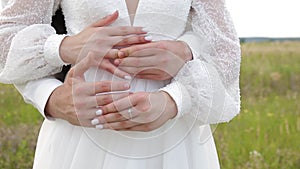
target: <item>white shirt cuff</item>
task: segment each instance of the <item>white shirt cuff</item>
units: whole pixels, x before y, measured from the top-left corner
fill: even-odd
[[[175,117],[175,118],[179,118],[183,116],[184,114],[189,112],[191,109],[192,104],[191,103],[191,98],[186,88],[180,83],[176,81],[173,81],[173,82],[163,88],[160,89],[160,91],[164,91],[168,93],[172,98],[175,101],[177,108],[178,111],[176,116]]]
[[[178,41],[182,41],[186,43],[190,48],[192,52],[193,56],[193,59],[198,59],[200,55],[201,51],[202,53],[205,48],[206,50],[207,44],[208,44],[204,38],[199,36],[195,33],[191,31],[187,31],[189,32],[186,32],[176,40]]]
[[[54,34],[47,38],[47,39],[44,46],[44,53],[45,59],[47,62],[49,64],[53,66],[58,67],[69,64],[67,63],[65,63],[61,58],[59,53],[60,47],[62,40],[68,35],[60,35]]]
[[[54,78],[44,78],[37,80],[28,82],[27,84],[21,85],[15,85],[15,86],[19,91],[22,95],[25,101],[26,102],[33,105],[34,107],[38,109],[42,116],[48,119],[53,120],[50,118],[45,116],[45,107],[48,100],[50,96],[55,89],[63,83]]]

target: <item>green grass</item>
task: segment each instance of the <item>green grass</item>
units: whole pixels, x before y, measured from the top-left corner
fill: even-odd
[[[240,114],[229,123],[218,125],[214,134],[222,169],[300,169],[300,77],[300,42],[292,42],[278,43],[273,43],[244,44],[242,47],[243,54],[241,72],[241,81],[242,109]],[[0,169],[24,169],[31,168],[36,140],[39,128],[42,118],[36,110],[31,106],[24,103],[21,97],[13,87],[9,85],[0,85]]]
[[[23,99],[12,85],[4,85],[0,84],[0,169],[28,169],[32,168],[32,163],[34,155],[34,151],[38,132],[42,119],[41,115],[33,107],[29,105],[24,103]]]
[[[224,124],[218,125],[216,132],[214,133],[222,168],[227,169],[269,169],[300,169],[300,163],[300,88],[300,42],[287,42],[283,43],[274,43],[244,44],[242,47],[243,55],[242,59],[241,76],[242,111],[238,117],[237,117],[228,124]]]

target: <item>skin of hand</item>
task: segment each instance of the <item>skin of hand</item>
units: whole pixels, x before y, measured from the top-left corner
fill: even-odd
[[[93,56],[95,60],[99,60],[92,66],[97,66],[114,74],[122,78],[129,75],[128,73],[118,70],[116,66],[111,63],[109,59],[117,58],[118,48],[134,44],[138,44],[145,43],[149,42],[146,37],[147,32],[143,31],[142,27],[121,26],[119,27],[107,27],[111,24],[116,21],[119,15],[117,11],[112,14],[107,16],[96,22],[87,27],[79,33],[75,35],[65,37],[62,42],[60,48],[59,52],[62,60],[66,63],[75,64],[84,58],[90,52],[94,52]]]
[[[121,130],[132,131],[143,131],[145,132],[154,130],[160,127],[164,124],[170,119],[174,118],[177,113],[177,108],[175,103],[171,97],[165,92],[161,91],[162,92],[139,92],[131,94],[128,96],[116,101],[102,107],[103,114],[96,118],[97,124],[96,128],[103,129]],[[128,109],[132,109],[132,116],[129,115]]]
[[[91,120],[97,117],[96,113],[99,109],[99,107],[106,105],[116,100],[129,96],[130,93],[127,91],[130,87],[128,82],[120,82],[122,81],[114,82],[107,81],[95,82],[86,82],[84,79],[84,73],[89,67],[92,61],[91,57],[87,57],[70,69],[69,73],[68,73],[64,83],[53,91],[46,105],[45,109],[46,115],[55,118],[63,119],[74,125],[82,126],[87,127],[95,127],[91,124]],[[99,93],[108,92],[112,91],[124,91],[117,94],[104,94],[98,95]]]
[[[165,80],[173,78],[178,72],[184,64],[188,61],[192,60],[192,54],[191,50],[185,42],[179,41],[163,40],[165,41],[160,41],[143,44],[133,45],[129,47],[121,49],[118,54],[119,59],[115,59],[114,64],[118,66],[118,68],[138,78],[146,79],[159,80]]]

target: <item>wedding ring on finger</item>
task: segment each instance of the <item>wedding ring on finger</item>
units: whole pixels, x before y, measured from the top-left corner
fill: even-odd
[[[132,113],[132,109],[130,107],[128,110],[129,119],[132,119],[133,118]]]

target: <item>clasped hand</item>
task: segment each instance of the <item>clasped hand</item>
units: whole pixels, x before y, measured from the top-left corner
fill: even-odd
[[[151,131],[161,126],[170,119],[176,116],[177,112],[177,108],[173,99],[165,92],[143,92],[131,93],[127,90],[131,87],[128,82],[121,81],[115,82],[108,81],[92,82],[86,82],[84,78],[84,74],[90,67],[97,66],[114,74],[121,77],[132,76],[139,78],[157,80],[165,80],[170,79],[176,75],[185,62],[192,59],[192,55],[190,50],[184,42],[176,41],[165,41],[151,42],[150,37],[146,38],[145,32],[142,28],[130,27],[113,27],[105,28],[104,26],[110,24],[116,20],[118,13],[115,13],[107,17],[88,27],[77,35],[66,38],[61,45],[72,46],[71,50],[67,48],[62,47],[61,51],[62,59],[75,65],[71,69],[68,74],[63,85],[54,90],[47,103],[45,111],[51,117],[63,119],[74,125],[104,129],[146,131]],[[100,34],[89,39],[86,38],[96,33]],[[100,40],[94,37],[101,37]],[[109,93],[101,94],[105,92]]]

